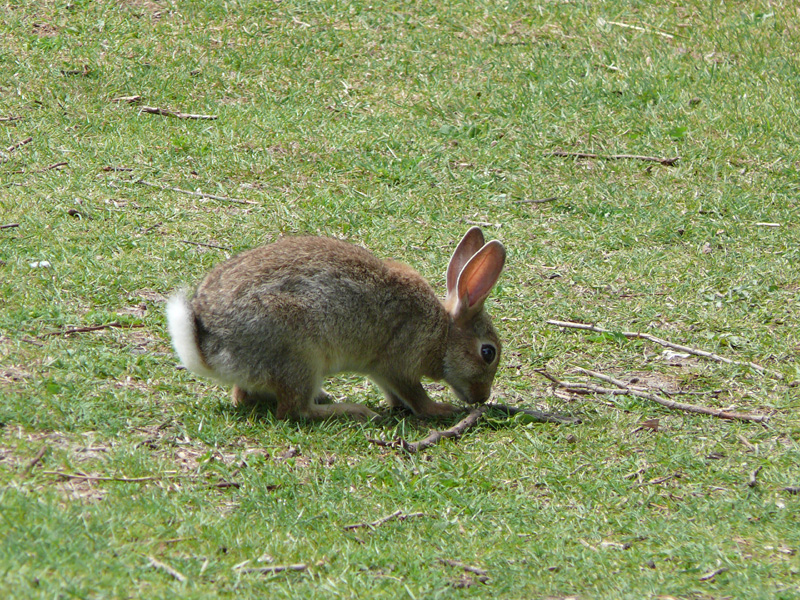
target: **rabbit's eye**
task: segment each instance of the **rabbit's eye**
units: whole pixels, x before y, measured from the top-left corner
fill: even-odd
[[[491,364],[494,360],[496,356],[496,351],[495,347],[490,344],[484,344],[481,346],[480,353],[482,358],[487,364]]]

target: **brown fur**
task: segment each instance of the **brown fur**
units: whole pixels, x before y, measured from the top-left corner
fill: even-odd
[[[376,415],[363,405],[347,403],[324,403],[326,396],[321,390],[324,377],[343,370],[366,374],[381,387],[390,406],[404,406],[421,416],[452,415],[457,409],[449,404],[432,402],[421,385],[420,378],[445,379],[463,401],[482,402],[488,398],[499,358],[500,343],[482,306],[485,296],[469,306],[448,298],[448,310],[436,297],[430,285],[411,267],[395,261],[382,261],[363,248],[330,238],[303,237],[286,239],[245,252],[215,267],[202,281],[187,306],[193,320],[198,353],[215,378],[233,384],[232,402],[275,400],[277,417],[321,419],[343,415],[363,419]],[[481,339],[497,348],[497,359],[489,366],[480,356]],[[500,265],[487,287],[491,288],[502,266],[503,248],[497,242],[488,254],[497,254]],[[483,246],[481,233],[470,230],[468,250]],[[460,255],[461,268],[469,260]],[[181,353],[179,340],[173,341]]]

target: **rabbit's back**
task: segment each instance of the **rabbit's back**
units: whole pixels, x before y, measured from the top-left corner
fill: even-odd
[[[417,352],[420,356],[416,368],[426,355],[435,350],[425,339],[440,341],[447,318],[431,286],[410,267],[390,261],[382,261],[363,248],[330,238],[290,238],[245,252],[218,266],[201,282],[191,302],[196,323],[199,346],[208,363],[223,377],[252,379],[269,370],[290,369],[292,363],[312,364],[322,372],[331,373],[346,370],[370,373],[382,371],[382,363],[404,363]]]

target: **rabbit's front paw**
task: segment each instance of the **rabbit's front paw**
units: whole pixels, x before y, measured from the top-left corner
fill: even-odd
[[[463,413],[463,409],[451,404],[442,402],[443,403],[433,402],[426,408],[424,416],[439,418],[445,418],[454,416]]]

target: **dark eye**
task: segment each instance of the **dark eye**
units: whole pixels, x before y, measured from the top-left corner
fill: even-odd
[[[495,347],[490,344],[484,344],[481,346],[480,353],[482,358],[487,364],[491,364],[494,360],[496,356],[496,351]]]

